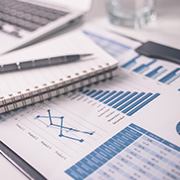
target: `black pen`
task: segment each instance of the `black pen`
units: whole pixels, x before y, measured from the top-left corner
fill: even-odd
[[[88,57],[94,55],[92,54],[75,54],[73,55],[59,56],[47,58],[34,60],[18,62],[14,63],[6,64],[0,66],[0,73],[4,73],[16,71],[25,70],[36,68],[46,67],[51,66],[62,64],[73,62],[79,60],[84,57]]]

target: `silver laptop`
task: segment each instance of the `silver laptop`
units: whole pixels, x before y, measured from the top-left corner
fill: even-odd
[[[81,19],[83,15],[87,13],[90,9],[91,5],[91,0],[0,0],[0,55],[5,53],[28,45],[40,39],[49,34],[67,26]]]

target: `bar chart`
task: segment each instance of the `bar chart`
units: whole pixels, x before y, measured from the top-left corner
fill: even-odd
[[[156,63],[157,60],[156,59],[152,59],[146,58],[140,55],[135,55],[135,57],[134,57],[121,65],[121,67],[126,69],[130,69],[135,72],[141,74],[142,74],[150,69],[151,65],[154,65],[152,64]]]
[[[169,84],[174,81],[178,78],[180,77],[180,68],[176,68],[176,69],[169,73],[161,79],[159,81],[166,84]]]
[[[121,65],[121,67],[125,69],[130,70],[139,74],[141,74],[146,77],[153,79],[156,79],[157,81],[162,83],[168,85],[174,82],[179,78],[180,78],[180,68],[175,66],[173,67],[169,67],[165,65],[160,65],[162,64],[157,61],[159,60],[147,58],[138,55],[134,57]]]
[[[139,74],[143,76],[144,77],[152,79],[156,82],[161,83],[166,85],[170,85],[174,87],[179,91],[180,72],[180,68],[178,65],[161,60],[154,59],[145,57],[138,54],[133,50],[137,44],[131,46],[131,43],[127,44],[125,40],[118,41],[118,40],[111,38],[114,34],[108,35],[110,34],[103,33],[103,35],[99,33],[93,32],[93,30],[84,30],[83,32],[89,37],[98,45],[104,49],[107,52],[114,57],[119,60],[120,66],[122,68]],[[130,55],[131,58],[129,58],[129,54],[131,54],[132,52],[133,56]],[[132,41],[133,45],[134,41]]]
[[[151,65],[157,61],[155,59],[150,62],[146,64],[143,64],[133,70],[133,71],[138,73],[141,74],[145,72],[147,70],[148,70]]]
[[[87,89],[82,91],[81,92],[81,93],[95,100],[96,101],[114,109],[121,112],[122,113],[128,115],[126,116],[131,116],[137,112],[152,101],[160,95],[159,93],[155,93],[149,92],[145,93],[145,92],[120,91],[112,90],[113,91],[105,90],[99,90],[91,89],[93,90]]]
[[[121,66],[124,68],[129,69],[136,65],[137,64],[136,60],[141,56],[139,55],[136,56]]]
[[[166,69],[162,66],[158,66],[158,67],[154,69],[145,75],[148,77],[152,79],[155,79],[159,76],[167,71],[167,69]]]

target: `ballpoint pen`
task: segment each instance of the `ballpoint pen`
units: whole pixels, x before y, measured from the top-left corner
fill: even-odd
[[[84,57],[90,57],[94,54],[75,54],[71,55],[59,56],[47,58],[41,59],[32,60],[28,61],[16,62],[17,63],[4,64],[0,66],[0,73],[4,73],[16,71],[25,70],[36,68],[46,67],[56,65],[68,63],[73,62],[79,60]]]

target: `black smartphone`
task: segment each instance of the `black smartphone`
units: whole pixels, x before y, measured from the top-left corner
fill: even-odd
[[[172,62],[179,64],[180,64],[180,50],[178,49],[177,49],[160,44],[150,41],[146,41],[148,42],[144,43],[139,47],[134,50],[139,54],[149,57],[153,58],[166,60]]]

